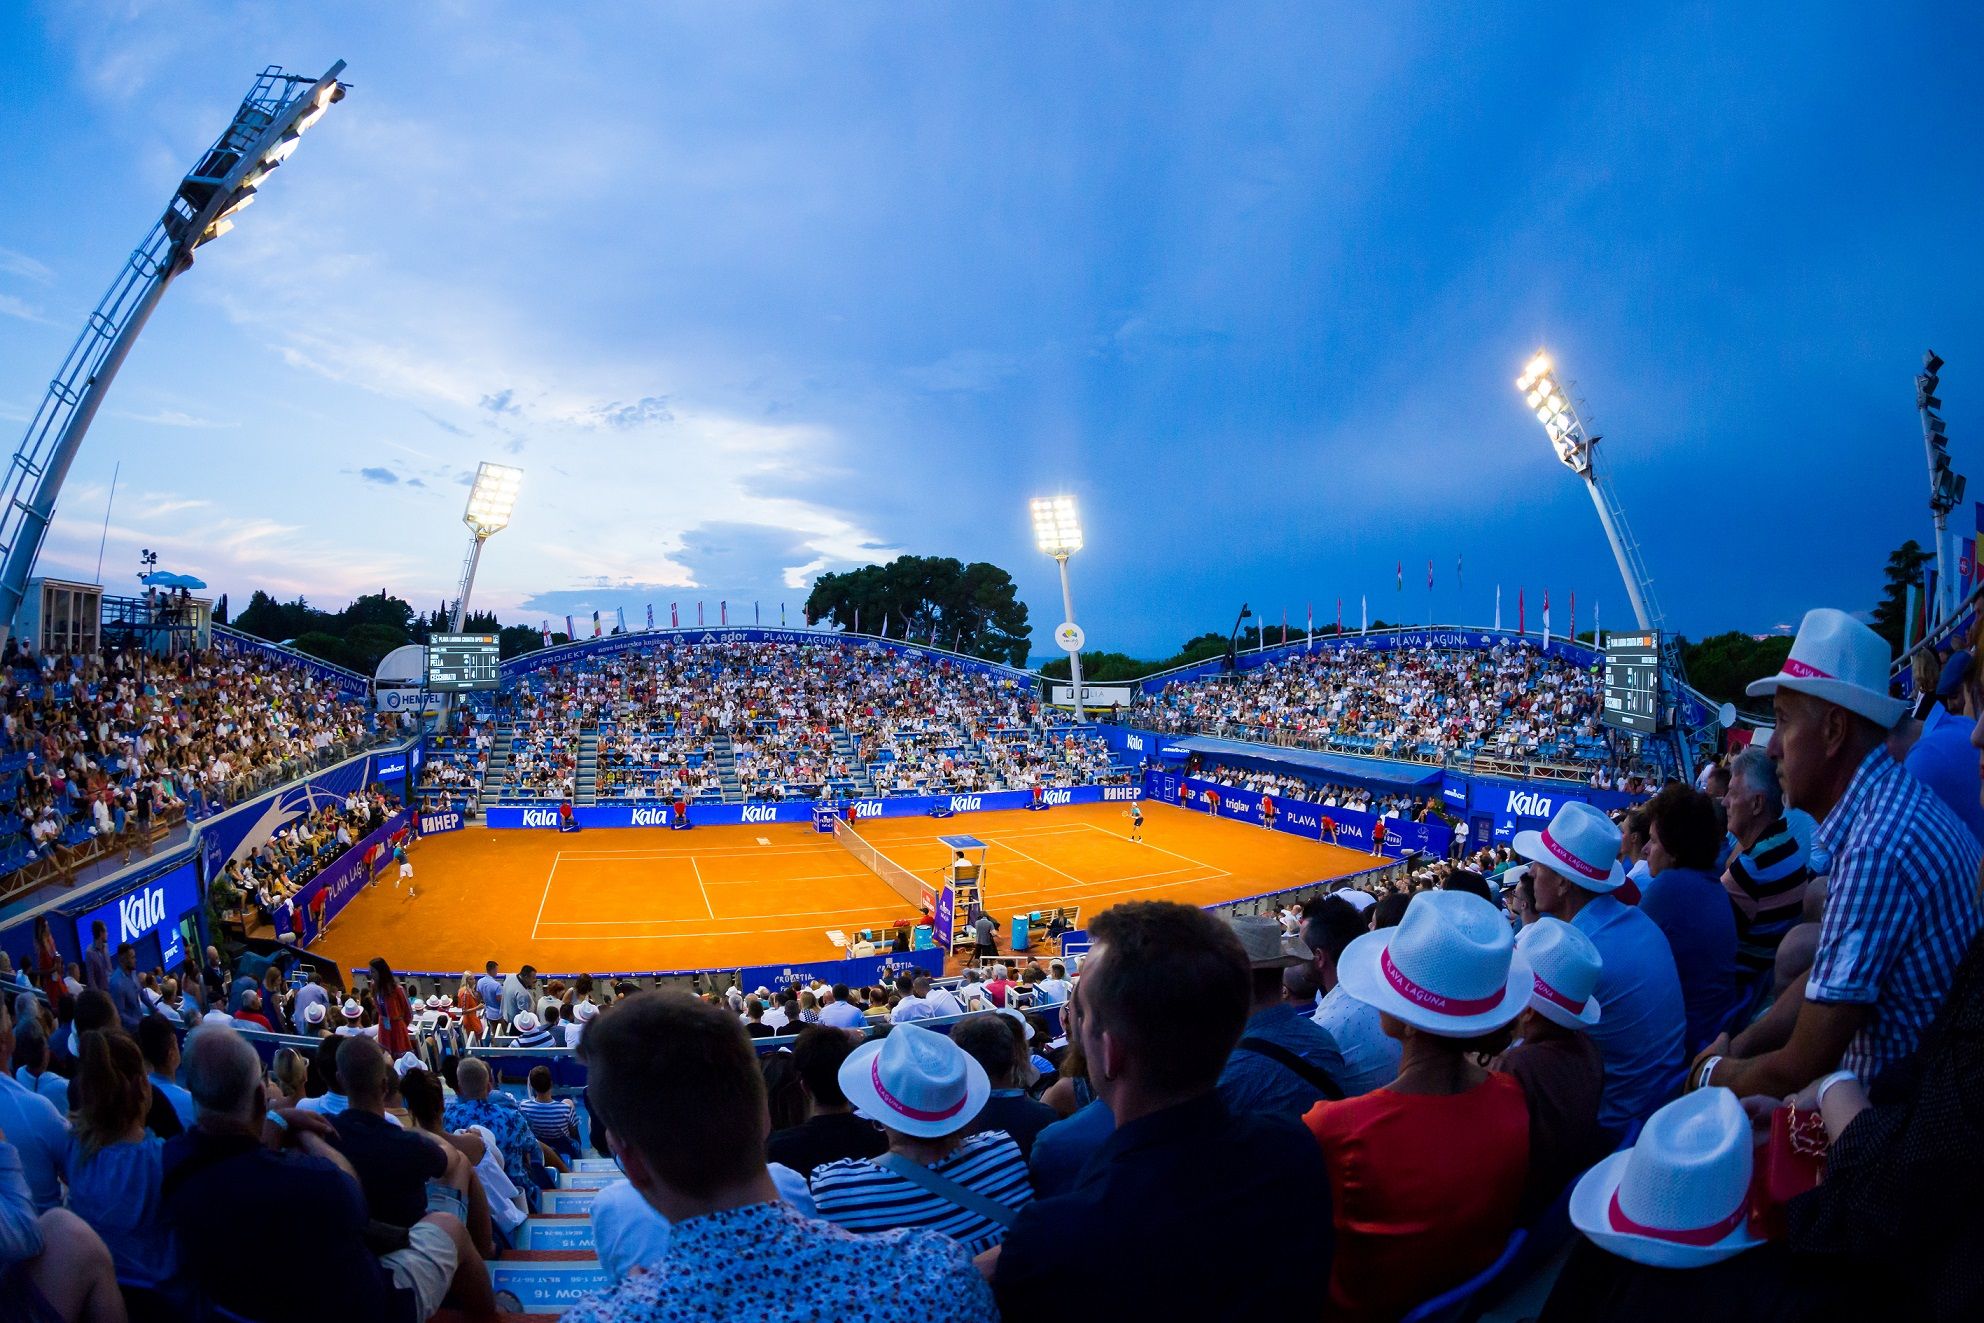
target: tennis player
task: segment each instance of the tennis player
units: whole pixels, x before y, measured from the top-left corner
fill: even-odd
[[[1132,842],[1141,843],[1144,820],[1144,816],[1140,801],[1133,801],[1130,808],[1124,811],[1124,816],[1129,819],[1131,824],[1128,839]]]

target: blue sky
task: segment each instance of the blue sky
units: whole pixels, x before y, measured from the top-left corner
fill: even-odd
[[[1555,462],[1511,384],[1532,349],[1547,343],[1583,397],[1674,626],[1693,634],[1792,623],[1810,605],[1872,606],[1886,551],[1929,530],[1912,377],[1924,346],[1941,352],[1953,452],[1984,488],[1980,11],[1973,7],[1209,4],[629,6],[592,14],[527,4],[64,4],[9,5],[0,20],[0,139],[11,201],[0,217],[0,419],[19,430],[94,301],[264,63],[315,73],[343,57],[352,87],[229,234],[169,291],[74,467],[43,566],[92,578],[113,465],[122,464],[103,577],[128,584],[140,545],[243,601],[254,586],[331,605],[383,586],[426,606],[451,593],[464,547],[461,479],[487,457],[528,471],[514,525],[486,553],[476,599],[512,621],[674,601],[801,603],[810,575],[907,551],[995,561],[1016,574],[1043,645],[1059,612],[1052,564],[1032,550],[1025,499],[1065,487],[1082,499],[1090,546],[1074,560],[1076,604],[1093,646],[1158,656],[1238,609],[1377,616],[1486,622],[1498,582],[1511,620],[1518,588],[1625,625],[1628,605],[1585,493]]]

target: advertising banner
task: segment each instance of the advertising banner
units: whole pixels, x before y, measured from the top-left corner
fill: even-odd
[[[812,979],[855,986],[888,985],[902,973],[926,972],[937,978],[942,975],[946,952],[934,948],[906,953],[781,965],[743,968],[738,971],[740,985],[747,993],[761,986],[776,992],[802,985]]]
[[[328,924],[391,859],[391,846],[406,835],[411,825],[411,814],[404,810],[390,817],[385,826],[354,843],[352,847],[275,911],[274,929],[279,933],[294,932],[294,913],[300,906],[306,919],[300,941],[306,946],[317,937],[322,925]],[[324,897],[320,911],[313,903],[320,894]]]
[[[425,837],[464,830],[465,820],[463,813],[453,809],[422,812],[418,818],[418,835]]]
[[[1031,804],[1031,790],[862,799],[851,800],[857,819],[890,818],[941,813],[964,813],[1021,809]],[[811,823],[817,800],[795,800],[761,803],[692,803],[688,814],[691,826],[790,823]],[[657,802],[651,805],[599,805],[575,807],[574,817],[581,828],[668,827],[672,821],[672,808]],[[491,807],[484,810],[485,825],[493,829],[557,829],[559,816],[555,805]],[[1142,793],[1135,784],[1057,788],[1043,791],[1043,801],[1047,806],[1132,801]]]
[[[190,861],[82,916],[76,923],[82,945],[91,942],[94,922],[104,922],[112,952],[125,942],[139,948],[140,968],[158,966],[174,971],[187,954],[179,928],[179,920],[199,907],[200,898],[195,865]],[[151,959],[147,939],[155,939],[159,947],[156,959]]]
[[[1354,849],[1371,850],[1377,815],[1340,808],[1330,808],[1276,794],[1273,829]],[[1255,826],[1261,825],[1260,794],[1243,788],[1222,786],[1196,778],[1183,778],[1178,784],[1177,804]],[[1395,857],[1426,850],[1444,858],[1450,845],[1451,831],[1444,823],[1416,823],[1399,818],[1385,820],[1384,856]]]
[[[669,641],[699,645],[741,643],[831,644],[883,653],[916,654],[1008,680],[1030,689],[1037,680],[1030,673],[979,659],[901,640],[886,640],[831,631],[742,626],[725,628],[683,628],[619,635],[536,651],[501,663],[506,680],[543,668],[567,665],[583,660],[611,656],[625,651],[650,649]]]
[[[947,879],[941,886],[933,912],[932,928],[936,943],[941,950],[948,951],[954,938],[955,908],[955,887]]]
[[[267,842],[277,830],[328,804],[342,804],[347,797],[377,779],[373,774],[377,766],[403,757],[401,778],[410,770],[417,772],[419,755],[417,745],[402,751],[385,750],[353,758],[287,787],[221,813],[200,825],[203,876],[210,881],[229,860],[243,858]]]
[[[217,625],[211,628],[212,646],[222,653],[264,656],[306,671],[318,680],[330,683],[347,697],[364,699],[370,688],[370,681],[364,676],[248,634]]]

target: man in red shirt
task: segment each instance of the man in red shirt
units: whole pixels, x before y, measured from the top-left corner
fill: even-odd
[[[1204,798],[1206,805],[1206,811],[1213,816],[1217,816],[1219,797],[1216,789],[1209,787],[1204,793]]]
[[[1270,795],[1263,793],[1260,802],[1260,810],[1263,829],[1273,830],[1276,809],[1273,801]]]
[[[1384,818],[1379,818],[1374,821],[1372,833],[1372,854],[1377,855],[1382,855],[1387,833],[1386,824]]]

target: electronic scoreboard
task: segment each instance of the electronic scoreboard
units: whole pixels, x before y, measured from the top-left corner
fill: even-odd
[[[1659,632],[1613,633],[1606,638],[1603,724],[1638,735],[1651,735],[1656,731],[1660,690],[1661,647]]]
[[[493,633],[453,634],[436,633],[430,637],[426,651],[426,689],[435,692],[457,692],[475,690],[492,690],[499,687],[499,636]]]

